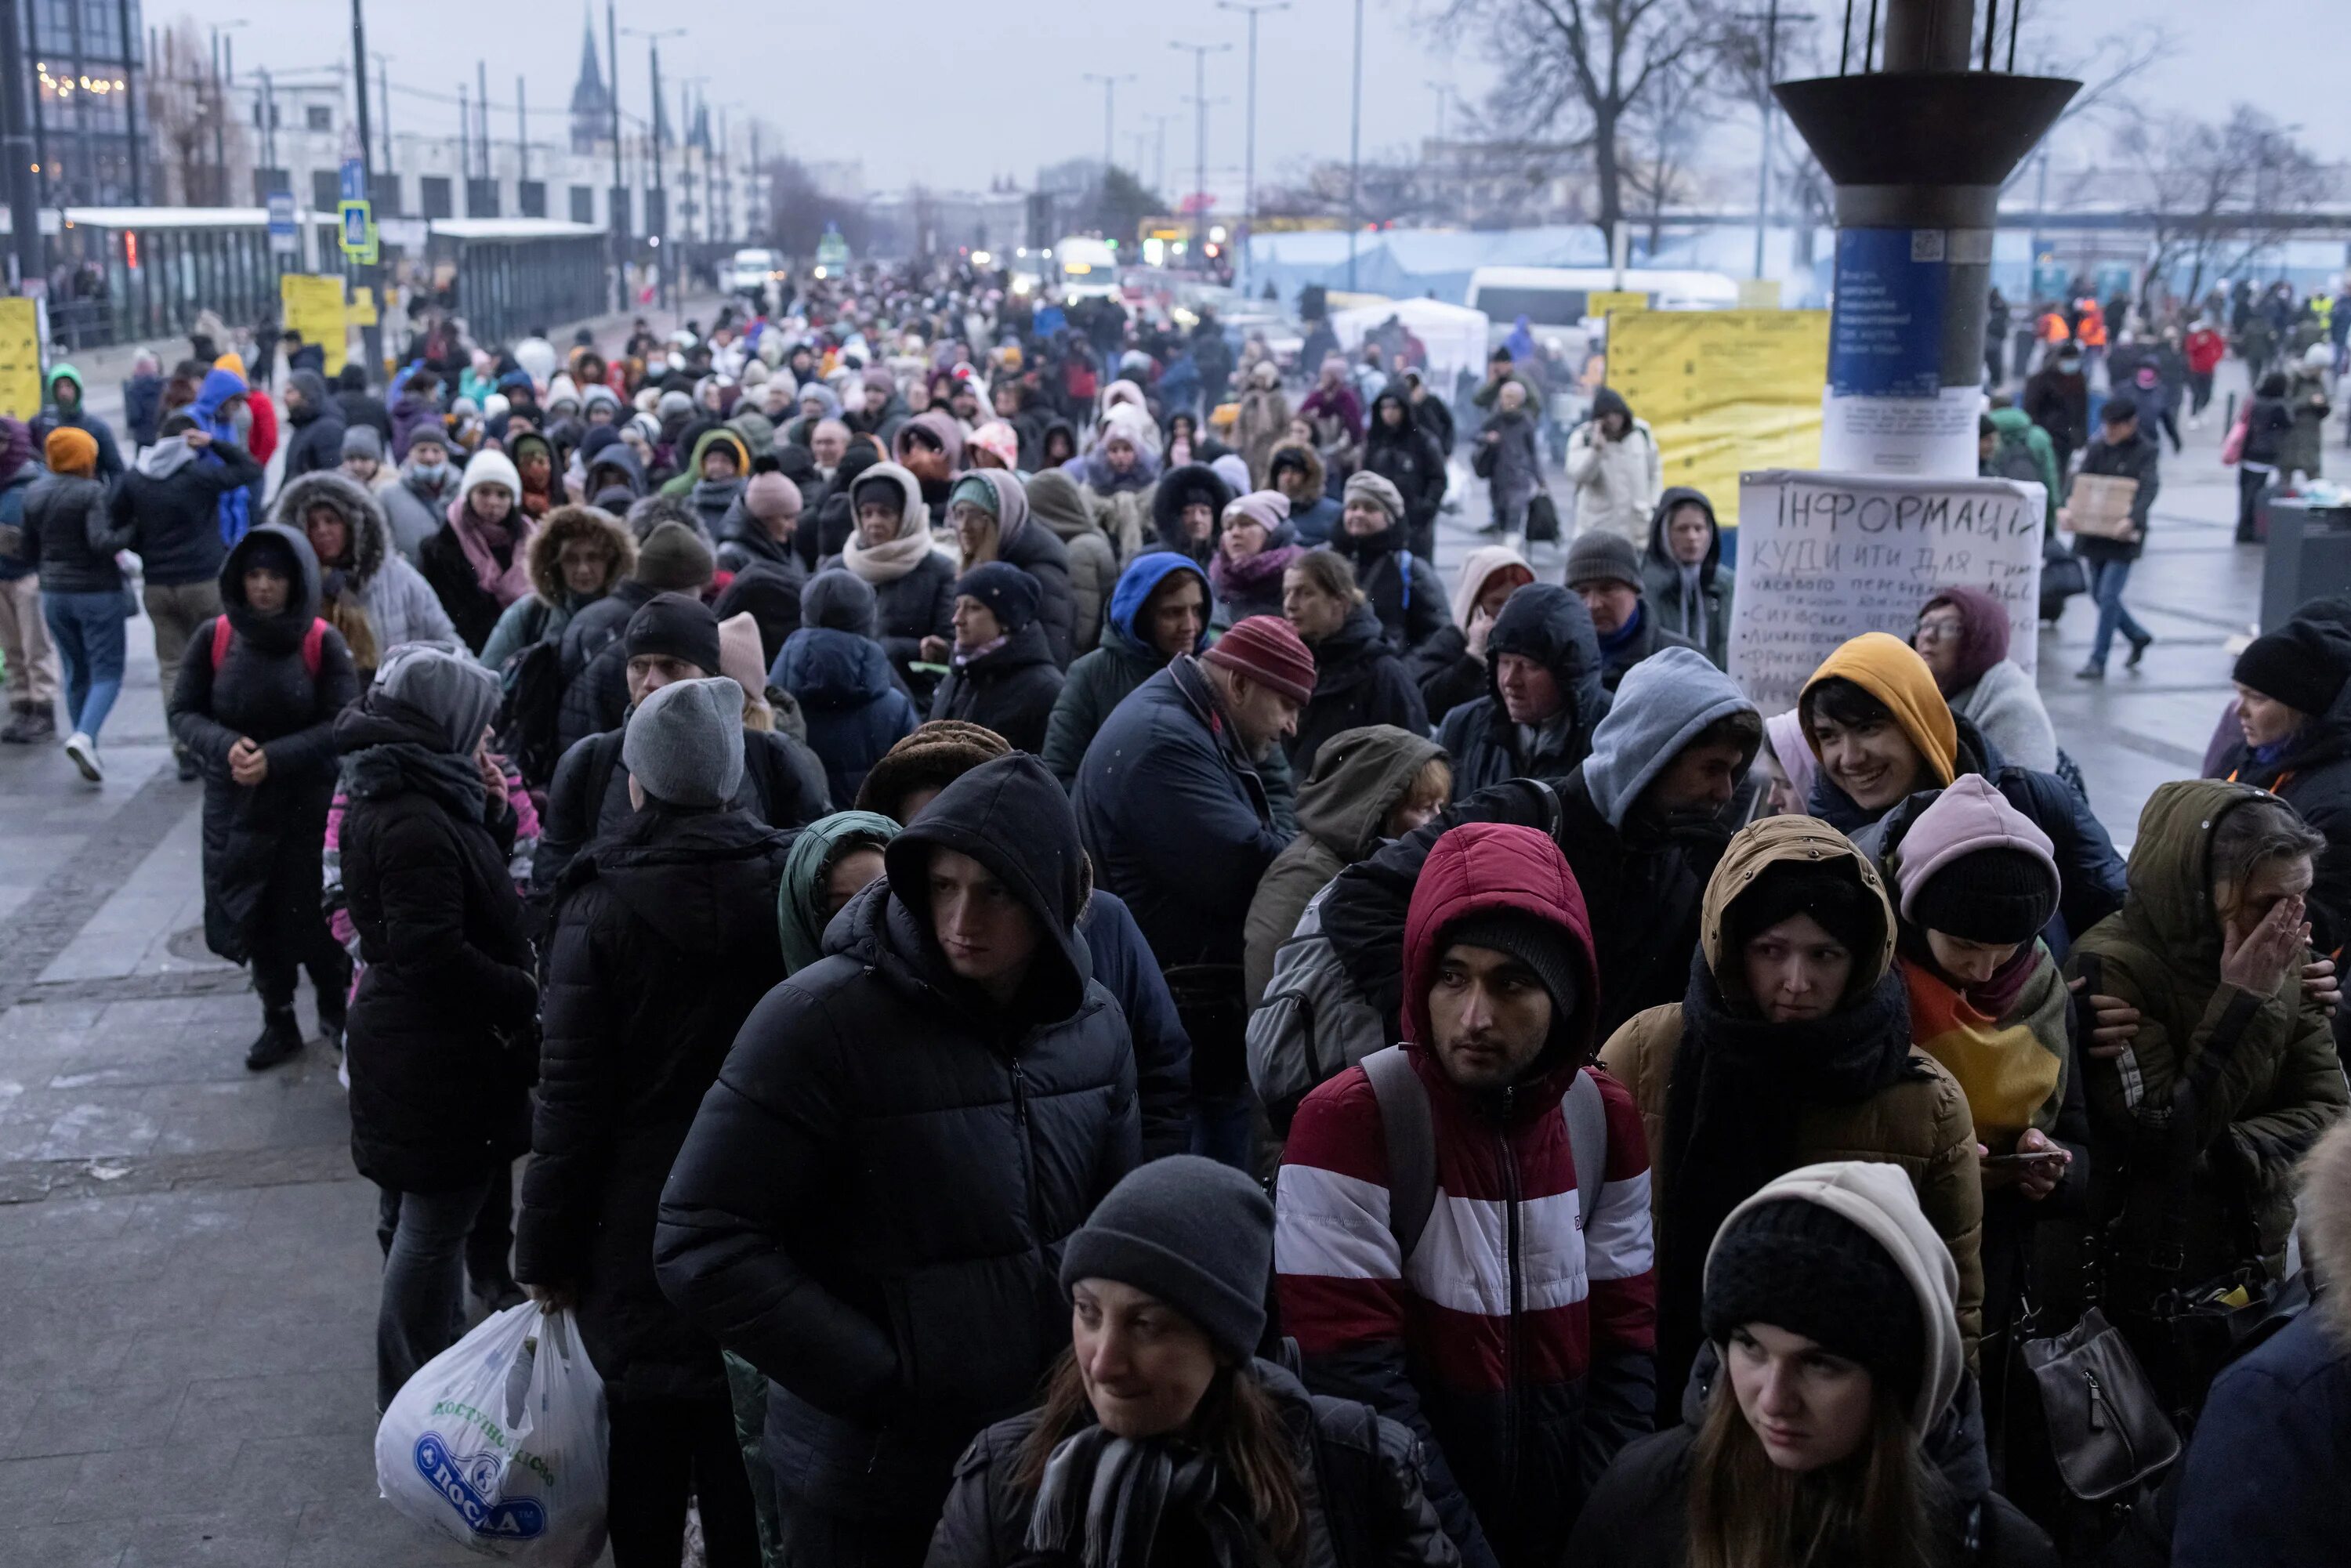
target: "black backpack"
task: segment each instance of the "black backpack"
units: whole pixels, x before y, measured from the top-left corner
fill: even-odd
[[[507,660],[500,671],[502,696],[496,728],[501,750],[514,760],[527,784],[542,789],[550,781],[560,755],[558,721],[563,689],[559,643],[544,635],[550,612],[543,602],[537,602],[531,615],[530,640]]]

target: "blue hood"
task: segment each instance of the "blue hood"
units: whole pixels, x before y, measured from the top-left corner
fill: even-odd
[[[778,654],[769,681],[792,694],[804,706],[829,711],[856,708],[886,695],[893,684],[887,656],[878,643],[854,633],[820,626],[804,626],[790,634]]]
[[[1199,566],[1184,555],[1164,550],[1139,555],[1125,568],[1114,588],[1107,618],[1111,625],[1126,637],[1141,645],[1149,641],[1136,633],[1133,621],[1155,590],[1174,571],[1189,571],[1201,580],[1205,609],[1212,591]],[[1206,643],[1206,613],[1199,644]]]
[[[249,390],[245,380],[232,371],[216,368],[208,371],[201,384],[199,393],[192,408],[192,415],[201,423],[208,427],[219,422],[221,406],[232,397],[246,395]]]

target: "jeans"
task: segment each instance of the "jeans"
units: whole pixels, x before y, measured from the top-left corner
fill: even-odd
[[[383,1410],[417,1370],[462,1338],[464,1328],[464,1245],[489,1184],[485,1176],[459,1189],[432,1193],[384,1192],[387,1203],[398,1206],[392,1239],[385,1260],[377,1327],[378,1408]]]
[[[608,1386],[608,1529],[614,1568],[676,1568],[690,1492],[698,1504],[708,1568],[760,1568],[760,1547],[750,1485],[728,1401],[637,1397]]]
[[[1254,1172],[1254,1120],[1253,1092],[1246,1082],[1229,1089],[1196,1088],[1194,1098],[1194,1122],[1190,1152],[1246,1172]]]
[[[2113,638],[2118,629],[2133,643],[2152,640],[2152,634],[2129,613],[2121,598],[2133,563],[2127,560],[2113,559],[2085,562],[2092,593],[2100,610],[2088,664],[2102,669],[2107,660]]]
[[[193,583],[169,585],[145,584],[141,599],[153,628],[159,669],[159,683],[167,708],[176,684],[178,668],[195,630],[222,611],[217,580],[207,580]]]
[[[2190,397],[2190,413],[2192,416],[2200,416],[2211,401],[2215,374],[2210,371],[2199,373],[2191,371],[2189,380]]]
[[[97,592],[42,592],[44,617],[62,662],[71,727],[95,740],[120,690],[126,657],[125,626],[132,607],[126,591],[119,589]]]

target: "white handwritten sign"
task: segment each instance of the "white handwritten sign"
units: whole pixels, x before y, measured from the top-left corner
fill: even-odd
[[[1939,590],[1959,586],[1984,590],[2009,608],[2011,624],[2009,657],[2030,673],[2035,664],[2044,504],[2041,486],[2003,479],[1932,480],[1788,470],[1742,473],[1729,672],[1767,715],[1791,709],[1812,672],[1843,643],[1863,632],[1881,630],[1908,640],[1925,601]]]

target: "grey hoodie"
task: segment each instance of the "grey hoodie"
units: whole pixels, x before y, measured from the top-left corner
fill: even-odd
[[[1668,647],[1635,664],[1624,676],[1608,714],[1594,732],[1592,751],[1583,764],[1583,779],[1592,800],[1614,828],[1622,829],[1630,808],[1641,794],[1706,727],[1740,710],[1755,711],[1754,704],[1702,653],[1689,647]]]

